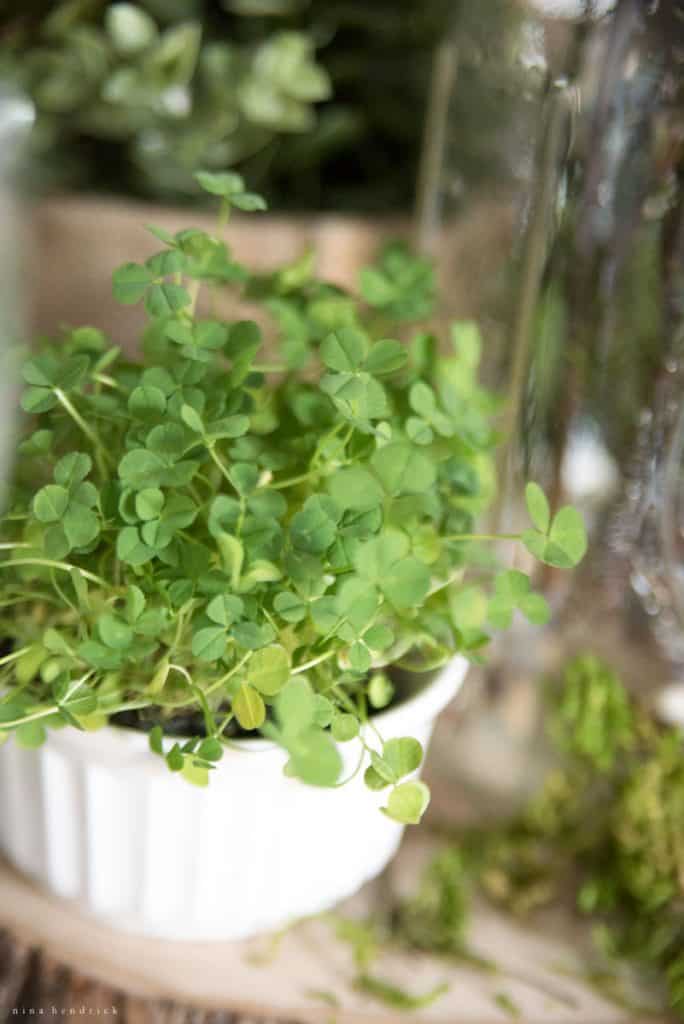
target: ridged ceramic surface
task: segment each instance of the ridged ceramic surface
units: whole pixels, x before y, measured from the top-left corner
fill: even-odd
[[[68,729],[53,732],[40,750],[22,750],[11,740],[0,748],[0,848],[17,867],[59,896],[78,902],[80,908],[123,929],[170,939],[240,939],[330,907],[381,871],[395,853],[403,829],[378,811],[387,794],[369,792],[360,771],[347,785],[331,791],[308,786],[283,775],[284,753],[261,740],[246,741],[226,752],[206,789],[198,789],[171,774],[160,759],[149,752],[144,734],[111,728],[91,734]],[[455,694],[465,674],[466,664],[458,658],[421,693],[375,719],[384,739],[410,734],[427,746],[437,714]],[[341,746],[347,776],[355,772],[361,752],[358,740]]]

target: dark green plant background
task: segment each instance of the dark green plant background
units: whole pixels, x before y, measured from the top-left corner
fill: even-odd
[[[34,99],[38,114],[33,144],[35,174],[41,187],[91,189],[177,201],[198,195],[191,173],[198,165],[219,170],[237,166],[277,209],[326,209],[378,212],[409,209],[413,201],[435,45],[446,35],[453,18],[466,16],[483,39],[499,46],[512,17],[508,0],[488,0],[486,11],[468,12],[461,0],[373,0],[143,0],[132,6],[95,0],[62,0],[58,3],[10,0],[0,15],[0,74],[18,81]],[[470,155],[465,174],[482,174],[477,139],[496,129],[496,111],[484,117],[467,78],[457,97],[453,117],[462,128],[462,150]]]

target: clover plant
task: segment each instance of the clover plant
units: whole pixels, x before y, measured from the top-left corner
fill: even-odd
[[[429,331],[415,329],[405,344],[391,336],[428,310],[434,286],[430,266],[397,245],[387,247],[376,266],[361,271],[359,298],[315,278],[310,254],[272,274],[253,274],[236,260],[220,234],[191,229],[172,234],[152,227],[163,248],[144,263],[127,263],[114,273],[114,293],[123,304],[143,303],[147,316],[140,362],[131,362],[94,327],[80,327],[44,345],[25,362],[22,405],[29,418],[2,530],[0,736],[30,747],[42,744],[48,727],[97,728],[110,721],[149,728],[151,747],[175,770],[202,785],[236,732],[261,733],[288,751],[287,772],[313,785],[336,786],[343,768],[338,745],[359,737],[371,760],[364,777],[371,790],[388,789],[385,813],[402,822],[418,822],[429,800],[426,786],[409,778],[422,761],[421,745],[411,736],[383,741],[372,714],[393,700],[397,669],[433,671],[459,652],[476,660],[489,639],[488,625],[507,626],[515,609],[541,624],[549,609],[520,570],[492,571],[486,547],[491,538],[474,533],[474,521],[492,496],[495,400],[477,384],[480,333],[470,322],[453,324],[446,351]],[[540,488],[529,484],[527,498],[533,526],[519,538],[536,557],[556,567],[571,567],[584,555],[582,519],[568,507],[552,518]],[[199,173],[200,185],[220,199],[222,226],[233,208],[259,211],[265,204],[234,174]],[[235,309],[254,308],[256,318],[225,321],[206,312],[219,289],[231,291]]]

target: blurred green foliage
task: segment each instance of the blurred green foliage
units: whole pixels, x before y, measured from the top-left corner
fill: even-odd
[[[661,725],[627,693],[621,680],[606,663],[589,654],[572,659],[552,687],[547,726],[559,758],[528,805],[510,822],[457,834],[430,862],[415,893],[391,907],[380,933],[387,941],[409,948],[478,962],[467,946],[470,902],[475,890],[523,918],[548,905],[569,902],[591,922],[603,966],[592,965],[588,976],[610,997],[623,998],[616,958],[626,958],[640,966],[665,994],[672,1009],[684,1020],[684,737],[682,732]],[[482,968],[495,971],[496,964],[480,961]]]
[[[460,0],[375,0],[371,5],[360,0],[139,0],[135,4],[88,0],[8,0],[0,16],[0,72],[18,80],[33,98],[39,115],[33,138],[36,172],[43,186],[86,188],[175,200],[198,195],[192,172],[199,165],[216,171],[238,166],[259,189],[266,189],[275,208],[381,211],[407,208],[412,204],[435,48],[457,15],[469,7]],[[463,127],[462,151],[477,151],[469,136],[489,134],[494,125],[480,115],[470,86],[457,97],[452,118]],[[500,42],[511,17],[509,0],[489,0],[486,12],[465,20],[478,23],[473,30]]]

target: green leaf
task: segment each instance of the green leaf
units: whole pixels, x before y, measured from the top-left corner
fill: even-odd
[[[341,712],[336,712],[332,720],[331,727],[332,738],[337,742],[342,743],[350,741],[357,737],[359,733],[359,721],[355,716],[349,713]]]
[[[67,359],[59,365],[55,382],[58,387],[65,391],[69,391],[75,389],[81,382],[89,369],[90,363],[88,356],[74,356]]]
[[[388,676],[385,672],[375,672],[372,676],[368,685],[368,699],[371,706],[375,709],[381,709],[389,705],[394,696],[395,690],[394,686]]]
[[[524,532],[522,536],[523,542],[529,551],[540,560],[552,566],[564,569],[573,568],[582,560],[587,549],[587,537],[585,527],[580,513],[571,506],[566,506],[559,511],[554,518],[547,536],[538,531],[530,530]]]
[[[25,723],[17,727],[14,733],[15,742],[21,747],[27,749],[34,749],[39,747],[45,742],[46,736],[46,731],[41,722],[36,721]]]
[[[373,468],[388,494],[395,496],[403,494],[422,493],[429,490],[434,484],[436,477],[435,464],[425,456],[414,449],[411,445],[400,442],[393,442],[380,448],[374,453],[371,462]]]
[[[140,419],[148,421],[156,421],[164,414],[166,407],[166,397],[160,389],[151,385],[140,385],[131,392],[128,401],[128,408],[132,415]]]
[[[327,698],[321,694],[314,694],[315,707],[314,724],[322,728],[328,727],[332,720],[335,710],[333,703]]]
[[[535,482],[529,482],[525,488],[525,497],[527,509],[531,519],[537,529],[544,533],[548,532],[551,520],[549,507],[547,499],[542,489]]]
[[[235,537],[225,532],[219,532],[216,536],[216,540],[221,556],[222,563],[225,570],[230,576],[233,586],[236,587],[240,578],[244,557],[244,548],[240,541]]]
[[[48,411],[56,405],[58,400],[51,389],[42,387],[30,387],[24,391],[21,397],[21,408],[30,415],[37,415]]]
[[[409,417],[406,422],[406,433],[410,440],[417,444],[425,446],[431,444],[434,438],[433,432],[428,423],[417,417]]]
[[[185,755],[182,770],[183,778],[191,784],[201,788],[206,788],[209,784],[209,772],[206,766],[197,762],[191,755]]]
[[[409,354],[399,341],[384,339],[373,344],[364,364],[364,369],[371,374],[382,374],[395,372],[406,364]]]
[[[157,36],[157,29],[154,20],[143,10],[131,3],[118,2],[106,8],[105,19],[105,25],[115,50],[122,55],[128,55],[140,52],[152,44]]]
[[[396,294],[395,285],[379,270],[372,267],[364,267],[360,273],[360,290],[363,297],[370,305],[383,306],[392,302]]]
[[[97,515],[85,506],[75,503],[67,509],[62,521],[63,530],[69,542],[72,547],[84,547],[92,543],[98,536],[100,532],[100,524]]]
[[[153,273],[147,268],[136,263],[130,262],[118,268],[113,274],[113,293],[116,300],[123,304],[135,304],[141,299],[154,279]]]
[[[288,764],[288,772],[307,784],[322,787],[332,787],[337,783],[344,763],[332,738],[325,732],[315,727],[303,732],[298,733],[288,746],[290,757]]]
[[[201,435],[205,434],[205,427],[202,419],[198,412],[191,406],[187,404],[183,404],[180,411],[181,417],[183,421],[192,431]]]
[[[158,486],[165,480],[166,464],[158,453],[144,449],[134,449],[123,456],[118,467],[119,476],[124,484],[134,489],[145,489]]]
[[[521,600],[519,607],[528,620],[534,625],[543,626],[549,622],[551,617],[551,611],[547,602],[541,594],[531,593]]]
[[[289,653],[280,645],[274,644],[256,651],[250,660],[247,671],[248,679],[253,687],[266,696],[273,696],[280,692],[290,678],[291,663]]]
[[[189,293],[183,286],[172,283],[167,282],[159,284],[153,284],[147,291],[145,298],[145,306],[149,315],[153,317],[165,317],[177,312],[190,304],[191,300]]]
[[[361,641],[357,641],[351,645],[349,652],[349,659],[351,667],[356,673],[365,673],[370,669],[372,662],[372,656],[367,646]]]
[[[43,543],[44,551],[48,557],[59,560],[66,556],[71,549],[70,543],[61,525],[56,525],[48,528],[45,533]]]
[[[385,788],[390,784],[383,776],[379,774],[375,768],[372,765],[367,767],[364,773],[364,780],[366,787],[373,791],[379,791]]]
[[[340,328],[339,330],[327,336],[321,345],[320,351],[323,362],[331,369],[343,372],[353,372],[360,369],[368,353],[368,345],[364,335],[359,331],[353,328]]]
[[[134,623],[141,617],[146,605],[146,599],[141,589],[135,585],[129,585],[126,591],[126,617],[130,625]]]
[[[480,633],[487,619],[491,607],[482,588],[474,585],[468,585],[449,591],[449,607],[452,621],[457,630],[466,638],[472,634]]]
[[[54,470],[54,476],[56,483],[68,489],[73,487],[84,479],[92,469],[92,460],[89,455],[82,453],[74,452],[65,456],[58,461]]]
[[[14,721],[23,718],[25,713],[21,705],[8,703],[0,704],[0,727]]]
[[[135,506],[138,517],[142,520],[153,520],[159,516],[163,508],[165,499],[163,491],[157,488],[145,488],[137,493],[135,497]]]
[[[133,631],[129,624],[117,616],[112,614],[104,614],[98,621],[98,630],[101,640],[106,646],[116,650],[125,650],[129,648],[133,639]]]
[[[404,825],[418,824],[429,804],[430,794],[428,787],[424,783],[417,781],[409,781],[396,786],[389,795],[387,807],[381,809],[388,817]]]
[[[195,179],[204,190],[211,194],[225,198],[229,198],[234,195],[244,192],[244,180],[239,174],[231,172],[222,172],[216,173],[205,171],[199,171],[194,174]]]
[[[376,507],[382,503],[383,497],[383,491],[375,478],[365,469],[359,465],[339,470],[330,479],[328,485],[331,496],[338,507],[342,510],[350,509],[360,511],[365,511]]]
[[[33,502],[33,510],[36,518],[42,522],[49,523],[60,521],[67,508],[69,497],[67,490],[62,486],[51,484],[42,488],[36,495]]]
[[[418,380],[412,386],[409,393],[409,402],[413,410],[429,422],[431,419],[437,407],[436,397],[433,389],[422,380]]]
[[[306,500],[302,509],[295,514],[290,525],[290,532],[293,545],[300,550],[313,554],[320,554],[327,550],[336,538],[337,532],[337,523],[340,517],[341,511],[335,502],[326,495],[313,495]]]
[[[180,273],[185,269],[185,257],[183,253],[177,249],[173,249],[170,251],[163,251],[156,254],[147,259],[145,264],[154,274],[158,278]]]
[[[265,720],[265,706],[261,696],[254,688],[244,682],[232,702],[232,708],[241,727],[247,730],[254,730],[260,728]]]
[[[421,763],[423,756],[422,745],[412,737],[393,738],[385,742],[383,749],[383,761],[390,769],[392,776],[392,781],[396,781],[417,770]]]
[[[178,743],[176,743],[166,755],[166,761],[169,768],[172,772],[179,772],[183,770],[185,762],[185,758],[180,749]]]
[[[229,196],[231,205],[245,212],[264,211],[267,209],[267,204],[264,198],[256,193],[248,192],[243,192]]]
[[[381,587],[386,597],[399,609],[406,609],[420,606],[427,595],[430,585],[430,571],[426,565],[414,558],[410,557],[394,564],[381,583]]]
[[[233,465],[230,471],[231,479],[239,494],[245,496],[251,493],[256,487],[259,476],[259,472],[257,467],[249,463],[242,463],[238,462]]]
[[[207,607],[207,616],[215,623],[226,628],[240,618],[244,610],[244,602],[238,597],[234,595],[221,593],[217,595],[211,601]]]
[[[313,725],[316,715],[316,704],[315,695],[310,685],[305,679],[294,677],[282,688],[275,702],[276,713],[284,734],[294,734],[308,729]]]
[[[249,650],[257,650],[269,643],[275,637],[275,632],[268,623],[262,625],[252,622],[242,622],[234,625],[232,629],[232,635],[235,641],[239,646]]]
[[[225,652],[227,644],[227,638],[225,629],[218,626],[204,627],[194,634],[192,640],[192,654],[201,661],[214,662],[220,659]]]
[[[154,551],[144,544],[136,527],[128,526],[119,531],[116,546],[117,559],[133,566],[137,566],[147,563],[154,555]]]
[[[308,607],[306,603],[294,593],[290,591],[282,591],[276,595],[274,602],[274,609],[286,622],[295,623],[302,621],[308,615]]]
[[[364,972],[355,979],[354,986],[357,990],[375,999],[394,1010],[413,1012],[427,1007],[446,994],[450,987],[448,983],[444,982],[437,985],[425,993],[418,995],[413,994],[392,982]]]
[[[198,756],[206,760],[213,762],[217,762],[221,760],[223,756],[224,750],[223,746],[218,739],[211,737],[202,741],[197,752]]]
[[[148,742],[150,749],[154,754],[163,755],[163,731],[161,726],[157,725],[150,730]]]

